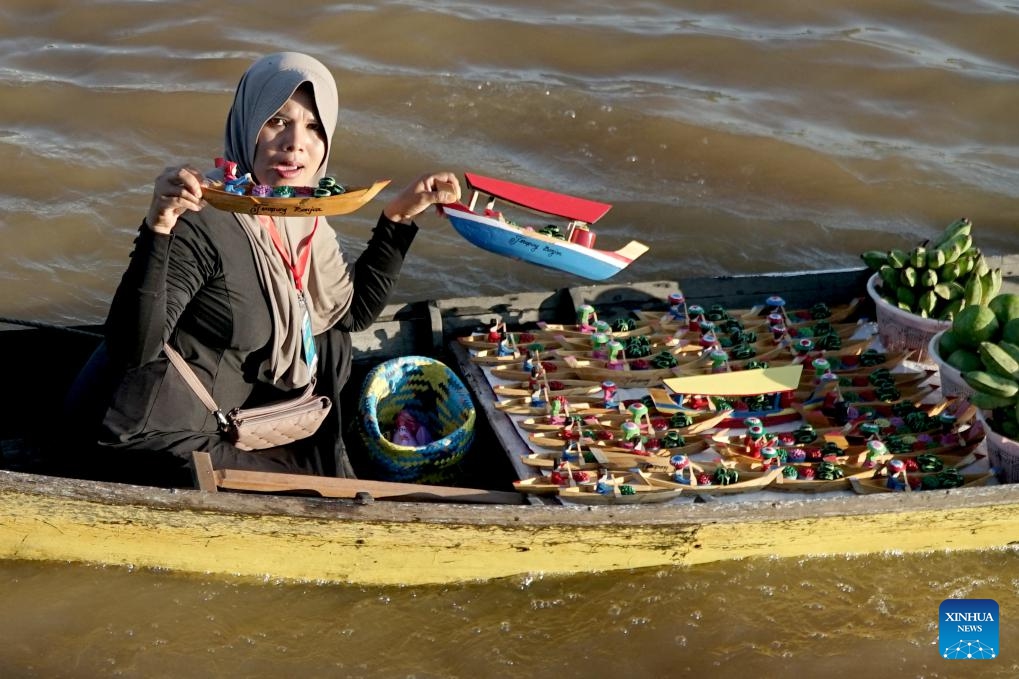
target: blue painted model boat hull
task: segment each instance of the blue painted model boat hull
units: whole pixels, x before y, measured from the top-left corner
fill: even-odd
[[[630,264],[634,259],[647,250],[646,246],[634,241],[616,252],[600,250],[563,240],[557,239],[492,218],[480,215],[460,206],[447,205],[443,207],[443,212],[460,235],[476,246],[494,253],[548,268],[566,272],[592,280],[603,280],[609,278]]]

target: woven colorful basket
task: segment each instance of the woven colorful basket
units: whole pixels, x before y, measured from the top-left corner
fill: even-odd
[[[361,431],[369,456],[381,477],[387,480],[435,483],[446,480],[467,452],[474,438],[476,409],[465,386],[451,369],[441,362],[423,356],[406,356],[384,362],[377,366],[366,376],[360,401]],[[432,435],[432,442],[420,446],[400,445],[390,440],[397,416],[402,411],[408,413]]]

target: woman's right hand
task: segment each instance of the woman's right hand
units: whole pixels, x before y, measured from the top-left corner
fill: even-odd
[[[199,211],[205,204],[202,198],[202,189],[205,179],[201,172],[189,166],[168,167],[156,178],[153,191],[153,198],[146,219],[148,227],[158,233],[169,234],[182,214],[188,210]]]

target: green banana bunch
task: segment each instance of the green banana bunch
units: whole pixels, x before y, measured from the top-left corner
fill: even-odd
[[[872,250],[861,253],[860,257],[869,269],[878,273],[881,282],[880,291],[885,300],[904,311],[926,318],[950,320],[963,308],[969,305],[985,305],[999,292],[1002,282],[1001,268],[991,268],[980,249],[975,247],[972,235],[972,221],[963,217],[951,222],[934,240],[925,240],[911,250],[892,249],[887,251]]]

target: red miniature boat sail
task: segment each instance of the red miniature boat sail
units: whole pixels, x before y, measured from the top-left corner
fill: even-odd
[[[612,205],[497,179],[471,173],[465,173],[465,178],[469,188],[522,207],[576,221],[592,224],[602,217],[611,209]]]

